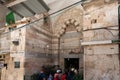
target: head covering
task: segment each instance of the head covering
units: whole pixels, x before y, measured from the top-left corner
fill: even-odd
[[[71,67],[71,71],[74,71],[76,69],[72,68]]]
[[[55,71],[58,73],[59,73],[62,71],[60,70]]]

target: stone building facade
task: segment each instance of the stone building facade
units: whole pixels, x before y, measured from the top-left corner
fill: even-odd
[[[74,54],[68,54],[72,51],[71,50],[75,51],[73,50],[75,49],[69,48],[70,49],[65,51],[64,49],[69,47],[76,46],[76,44],[80,44],[78,49],[81,50],[81,45],[84,49],[82,56],[83,54],[85,58],[81,58],[79,54],[75,54],[76,55],[78,56],[79,55],[80,61],[79,66],[81,66],[80,62],[81,63],[83,64],[84,72],[84,80],[100,80],[98,79],[105,80],[119,80],[120,78],[119,73],[120,75],[119,62],[119,45],[115,43],[112,43],[112,41],[117,40],[118,40],[119,31],[118,30],[118,4],[117,0],[108,0],[110,1],[104,0],[100,0],[96,1],[92,1],[87,3],[83,3],[81,7],[81,5],[76,6],[78,7],[71,8],[65,11],[64,12],[53,19],[54,24],[53,25],[53,30],[54,34],[58,37],[58,39],[54,38],[53,39],[53,48],[58,46],[58,50],[59,49],[59,37],[60,39],[60,51],[61,49],[60,56],[60,61],[61,67],[64,67],[64,58],[78,58],[74,56]],[[80,24],[76,28],[74,24],[74,27],[75,28],[73,28],[69,26],[73,26],[75,20],[76,23],[75,24]],[[75,30],[80,33],[79,36],[75,36]],[[78,43],[76,38],[76,41],[75,38],[75,37],[78,38]],[[57,54],[58,53],[53,50],[55,54],[56,53]],[[62,50],[63,46],[65,48]],[[67,35],[68,33],[69,37]],[[72,23],[73,20],[73,25]],[[110,43],[107,42],[109,42],[110,40]]]
[[[7,63],[7,66],[1,69],[1,80],[30,80],[30,77],[32,74],[40,71],[41,66],[46,65],[60,65],[61,69],[70,68],[74,68],[78,70],[82,73],[84,74],[84,80],[118,80],[120,79],[119,52],[119,46],[117,43],[113,43],[113,41],[118,40],[119,33],[118,28],[118,1],[116,0],[92,0],[91,2],[83,3],[82,4],[78,4],[65,10],[53,17],[51,15],[49,19],[47,20],[51,20],[46,24],[45,25],[43,19],[36,22],[28,25],[23,28],[13,31],[7,34],[1,35],[1,48],[2,58],[4,58],[3,63]],[[43,15],[41,16],[37,16],[37,18],[39,18],[43,17]],[[32,17],[33,21],[36,17]],[[72,63],[73,60],[76,63]]]
[[[47,65],[51,65],[51,50],[49,49],[51,46],[52,38],[52,34],[49,25],[49,19],[47,23],[45,23],[43,19],[35,23],[27,25],[22,25],[20,26],[24,26],[26,27],[16,30],[12,31],[8,33],[2,34],[1,35],[0,42],[1,40],[1,56],[5,56],[0,59],[4,59],[0,61],[2,64],[6,64],[8,66],[1,68],[1,80],[30,80],[32,74],[40,72],[42,66]],[[38,14],[36,19],[36,17],[32,17],[31,20],[33,21],[37,19],[39,16],[39,18],[43,17],[43,14],[39,15]],[[20,27],[19,25],[18,27]]]
[[[65,66],[65,59],[68,59],[69,60],[74,58],[79,59],[79,69],[83,70],[83,51],[81,45],[80,39],[82,39],[82,33],[79,31],[81,31],[83,26],[82,27],[83,23],[83,11],[81,5],[77,6],[73,8],[71,8],[58,15],[57,17],[54,17],[54,21],[51,21],[55,23],[55,25],[54,23],[52,27],[54,38],[53,36],[52,43],[53,53],[54,55],[58,55],[58,51],[56,50],[60,50],[59,52],[59,56],[57,57],[56,58],[60,59],[58,60],[56,59],[56,63],[60,63],[60,65],[64,70]],[[69,65],[72,67],[71,65],[73,64]]]

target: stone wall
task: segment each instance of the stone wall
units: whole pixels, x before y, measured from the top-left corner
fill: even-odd
[[[85,10],[84,15],[84,19],[83,24],[84,22],[83,32],[83,36],[84,42],[89,42],[111,40],[117,40],[118,38],[118,5],[117,1],[114,1],[110,0],[107,2],[100,0],[96,1],[94,1],[83,5]],[[109,44],[97,45],[97,42],[96,45],[89,45],[84,46],[84,80],[119,80],[120,78],[120,74],[119,57],[118,59],[119,53],[119,49],[118,44]]]
[[[1,80],[23,80],[24,78],[24,62],[25,46],[25,34],[26,30],[25,28],[21,28],[23,29],[16,30],[9,33],[3,34],[1,36],[1,43],[2,41],[1,48],[2,48],[1,52],[3,52],[0,54],[4,56],[4,63],[7,65],[1,69],[1,75],[2,73],[1,78]],[[18,63],[18,67],[14,67],[16,66],[16,63]],[[17,43],[14,41],[18,41]]]
[[[10,51],[10,34],[3,34],[1,35],[0,36],[0,46],[1,54],[5,52]]]
[[[21,57],[17,58],[19,57],[15,58],[9,56],[11,55],[8,54],[6,55],[5,56],[5,63],[7,63],[7,66],[3,68],[2,67],[1,74],[1,80],[23,80],[24,78],[23,73],[24,75],[24,67],[23,69],[24,65],[24,58],[19,58]],[[15,68],[15,62],[20,62],[20,68]]]
[[[30,76],[35,73],[39,72],[42,66],[45,65],[51,65],[51,46],[52,36],[50,28],[49,18],[48,17],[48,22],[45,23],[43,19],[40,20],[35,23],[30,24],[26,26],[23,28],[12,31],[1,36],[0,42],[1,41],[0,47],[1,45],[1,50],[2,54],[8,54],[5,57],[5,63],[7,63],[7,69],[6,67],[2,68],[1,73],[1,80],[9,80],[7,79],[14,80],[21,80],[25,79],[26,80],[30,80]],[[37,15],[31,19],[33,21],[40,18],[41,16]],[[16,62],[20,63],[20,67],[19,68],[15,68],[15,64]],[[43,16],[41,17],[43,18]],[[20,26],[22,26],[21,24]]]
[[[49,23],[45,24],[44,21],[45,20],[41,20],[39,21],[38,21],[29,25],[28,26],[26,29],[26,36],[25,51],[25,66],[24,64],[25,70],[25,76],[29,76],[40,71],[40,70],[43,65],[47,65],[49,64],[50,66],[51,62],[51,44],[52,38],[51,40],[52,36],[50,35],[52,35],[49,27],[50,25]]]

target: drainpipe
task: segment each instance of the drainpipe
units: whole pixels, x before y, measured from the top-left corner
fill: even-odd
[[[60,36],[58,39],[58,64],[60,67]]]
[[[119,40],[120,40],[120,5],[118,4],[118,25],[119,25]],[[119,56],[119,65],[120,65],[120,44],[119,44],[119,55],[118,56]],[[118,2],[119,3],[119,2]]]

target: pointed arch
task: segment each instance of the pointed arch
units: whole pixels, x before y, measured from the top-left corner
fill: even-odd
[[[67,28],[71,25],[73,25],[78,33],[79,32],[82,30],[82,27],[78,21],[74,19],[68,19],[68,20],[64,22],[57,34],[57,37],[59,37],[65,33],[66,32],[66,28]]]

